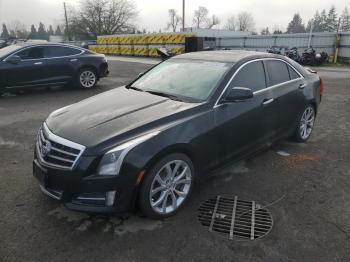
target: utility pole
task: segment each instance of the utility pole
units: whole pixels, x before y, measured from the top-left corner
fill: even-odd
[[[68,17],[67,15],[66,4],[65,2],[63,3],[64,7],[65,18],[66,24],[66,33],[68,41],[72,40],[70,39],[69,28]]]
[[[310,48],[311,44],[313,29],[314,23],[314,19],[312,19],[311,22],[309,36],[308,44],[308,48]]]
[[[335,51],[333,61],[334,64],[338,63],[337,62],[339,51],[341,37],[339,31],[340,31],[341,21],[341,16],[339,19],[336,35]]]
[[[185,29],[185,0],[183,0],[182,16],[182,30],[184,33]]]

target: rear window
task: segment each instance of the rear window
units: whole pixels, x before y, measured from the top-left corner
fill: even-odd
[[[291,80],[295,79],[300,78],[299,74],[290,66],[288,66],[289,73],[290,77]]]
[[[45,57],[48,58],[59,57],[75,55],[80,54],[82,51],[78,49],[68,47],[56,46],[48,46],[46,47],[45,48]]]
[[[237,74],[232,82],[230,86],[233,87],[241,87],[250,88],[253,92],[258,91],[266,87],[265,71],[264,70],[263,64],[260,60],[259,62],[252,62],[244,66]]]
[[[266,63],[269,79],[269,86],[277,85],[278,84],[289,81],[290,79],[289,73],[288,69],[287,64],[281,61],[269,60],[267,60]]]

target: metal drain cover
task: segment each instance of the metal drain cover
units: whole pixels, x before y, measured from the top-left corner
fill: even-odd
[[[199,209],[199,213],[198,217],[200,222],[203,226],[207,227],[210,232],[216,232],[228,237],[230,239],[240,239],[253,240],[265,236],[271,230],[273,223],[272,216],[268,210],[253,201],[240,200],[237,196],[229,197],[218,196],[208,200],[201,205]]]

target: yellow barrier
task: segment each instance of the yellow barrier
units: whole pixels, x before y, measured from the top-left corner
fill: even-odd
[[[134,46],[134,55],[137,56],[148,56],[149,54],[149,50],[148,46],[142,45],[143,46],[139,45],[141,46]]]
[[[123,55],[133,55],[134,53],[134,49],[132,45],[120,45],[120,54]]]
[[[120,46],[118,45],[110,45],[108,49],[109,49],[109,54],[114,55],[120,55]]]
[[[93,45],[89,46],[89,49],[95,52],[99,53],[115,55],[124,55],[147,56],[158,57],[157,48],[164,47],[164,46],[172,51],[177,54],[181,54],[185,52],[185,48],[184,46],[186,37],[195,36],[195,34],[191,33],[171,33],[167,34],[156,34],[122,35],[97,36],[97,45]]]

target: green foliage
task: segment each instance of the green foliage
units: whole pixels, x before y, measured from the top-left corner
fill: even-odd
[[[305,33],[306,31],[304,24],[302,23],[302,19],[300,15],[301,14],[295,13],[292,20],[288,25],[287,29],[287,33]]]
[[[10,38],[8,37],[10,36],[5,23],[4,25],[3,23],[2,29],[1,38],[6,39]]]

